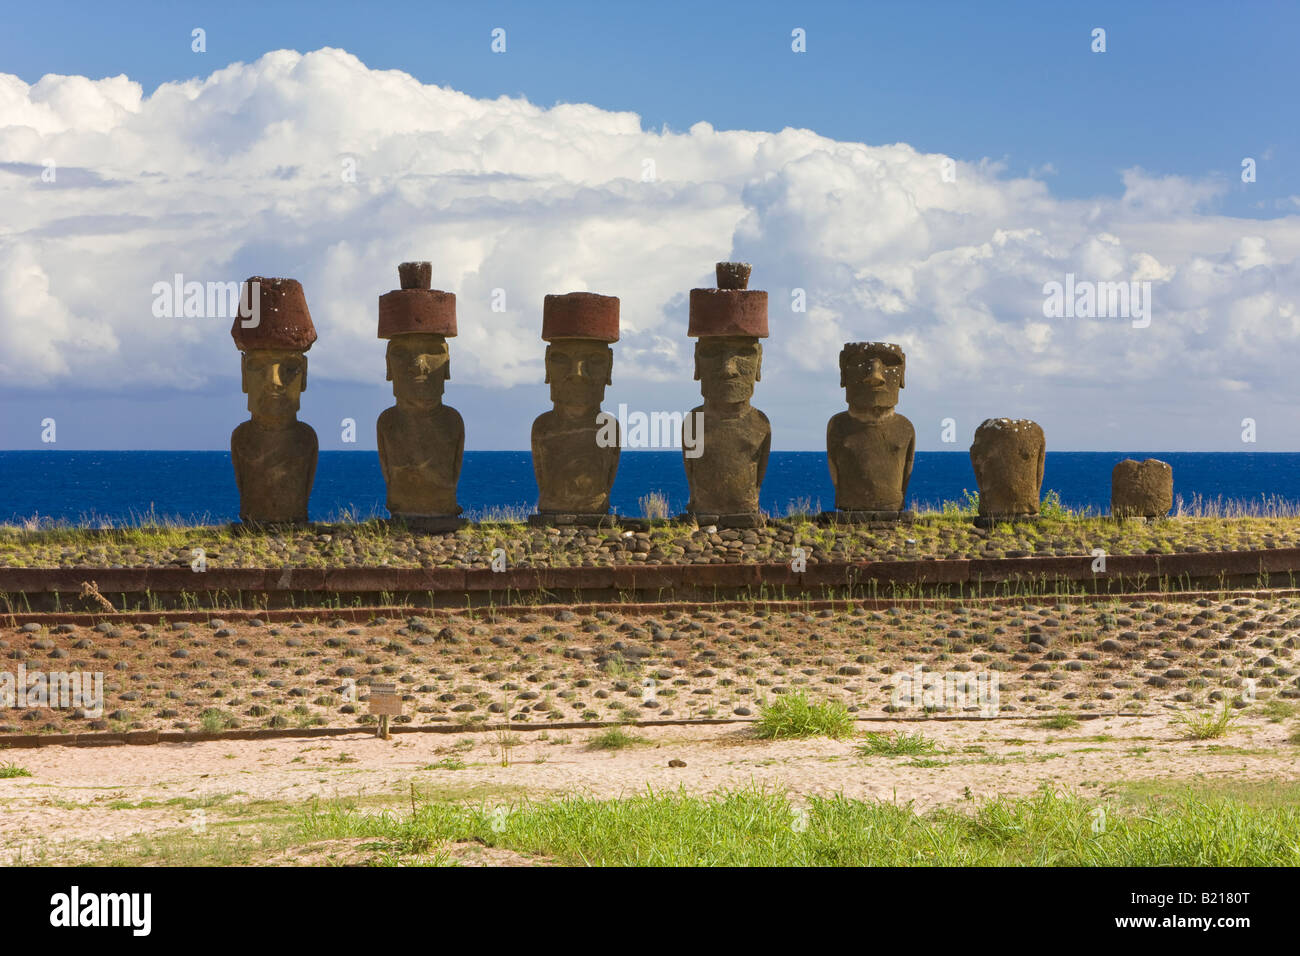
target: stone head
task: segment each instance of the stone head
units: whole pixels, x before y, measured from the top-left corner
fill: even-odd
[[[840,354],[841,386],[846,389],[846,397],[851,408],[864,410],[892,408],[898,404],[900,390],[905,386],[905,356],[900,347],[889,343],[846,343]]]
[[[254,419],[267,424],[286,424],[294,420],[299,409],[300,395],[306,389],[307,375],[307,357],[303,352],[289,349],[254,349],[241,353],[242,390],[248,395],[248,408]]]
[[[450,377],[450,361],[448,345],[443,335],[418,332],[394,335],[389,341],[386,352],[387,380],[393,383],[393,393],[399,405],[421,408],[429,408],[440,404],[446,382]]]
[[[700,338],[695,344],[695,380],[700,381],[702,394],[706,400],[728,403],[746,402],[752,398],[756,382],[761,380],[762,345],[756,336],[709,336]]]
[[[592,339],[557,339],[548,345],[545,354],[546,383],[550,386],[551,400],[558,405],[599,406],[604,397],[606,386],[612,384],[613,349],[603,341]]]
[[[556,406],[598,407],[604,397],[605,387],[612,384],[613,343],[619,339],[620,300],[616,297],[586,292],[547,295],[544,299],[542,337],[548,344],[545,354],[545,382],[550,385],[551,399]]]

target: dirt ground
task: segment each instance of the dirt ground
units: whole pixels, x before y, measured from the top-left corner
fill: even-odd
[[[90,748],[51,747],[6,753],[4,761],[22,765],[32,776],[0,779],[0,863],[59,862],[66,846],[180,830],[260,801],[302,805],[311,798],[361,797],[400,808],[413,784],[423,796],[495,806],[576,794],[611,798],[667,789],[703,794],[754,786],[786,790],[794,800],[812,794],[913,803],[917,811],[986,796],[1029,794],[1045,784],[1095,798],[1111,794],[1131,782],[1294,780],[1300,768],[1300,748],[1287,742],[1292,723],[1245,716],[1226,737],[1207,742],[1188,741],[1168,715],[1102,717],[1065,730],[1049,730],[1036,721],[997,719],[897,724],[906,732],[918,730],[938,744],[939,752],[923,756],[862,756],[855,751],[865,731],[882,729],[880,723],[859,723],[859,736],[848,740],[760,741],[745,726],[728,725],[631,729],[643,742],[614,752],[590,748],[595,732],[520,731],[503,767],[496,733],[404,734],[386,742],[367,734],[309,740],[241,741]],[[516,862],[471,847],[458,850],[462,863],[492,866]],[[285,862],[310,862],[311,847]]]

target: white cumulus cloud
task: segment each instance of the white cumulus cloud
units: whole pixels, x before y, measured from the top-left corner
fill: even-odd
[[[314,388],[333,380],[383,385],[382,344],[375,338],[376,296],[396,286],[398,261],[432,259],[436,287],[457,292],[461,335],[452,343],[456,382],[495,386],[541,382],[540,311],[546,293],[588,290],[621,296],[623,321],[616,382],[679,382],[692,394],[686,290],[712,281],[713,262],[732,257],[754,263],[753,286],[770,291],[771,326],[758,405],[778,410],[785,396],[816,382],[837,403],[836,354],[844,340],[899,341],[909,353],[908,396],[961,387],[1047,393],[1062,382],[1094,389],[1138,381],[1164,399],[1184,394],[1188,410],[1214,406],[1206,384],[1221,381],[1276,400],[1289,391],[1300,325],[1300,214],[1246,222],[1212,214],[1224,184],[1132,169],[1122,172],[1123,195],[1083,201],[1055,198],[1039,178],[1006,179],[994,163],[956,161],[907,146],[839,142],[802,129],[721,132],[703,121],[683,132],[643,130],[639,116],[575,103],[545,108],[517,98],[480,99],[394,71],[373,70],[345,51],[328,48],[305,54],[281,50],[146,94],[131,79],[46,76],[33,85],[0,73],[0,371],[7,385],[41,389],[69,383],[112,391],[148,384],[187,390],[236,373],[228,320],[153,317],[151,289],[160,280],[230,281],[257,273],[301,279],[321,338],[311,352]],[[1122,317],[1045,319],[1043,286],[1069,273],[1079,280],[1152,282],[1152,322],[1139,329]],[[1083,408],[1063,394],[1058,416],[1112,418],[1126,409]]]

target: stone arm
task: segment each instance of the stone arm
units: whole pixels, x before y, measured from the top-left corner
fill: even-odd
[[[827,458],[828,466],[832,482],[833,488],[837,490],[839,485],[838,471],[837,464],[834,452],[836,441],[834,425],[834,418],[828,420],[826,435]]]
[[[377,434],[377,447],[382,476],[385,484],[386,489],[390,484],[390,480],[388,458],[388,451],[383,428],[382,427],[382,413],[376,424]]]
[[[465,441],[465,431],[463,419],[459,413],[452,409],[454,415],[457,432],[457,441],[454,459],[453,480],[453,486],[458,485],[463,463],[463,456]]]
[[[314,478],[318,463],[319,447],[318,438],[314,430],[308,425],[305,430],[310,437],[310,462],[306,474],[306,481],[304,491],[304,498],[309,501],[311,491],[314,485]]]
[[[620,460],[621,450],[621,433],[617,421],[614,421],[614,429],[616,440],[612,453],[608,457],[609,462],[607,473],[605,477],[605,487],[611,491],[615,480]]]
[[[701,456],[692,458],[687,453],[686,434],[685,436],[686,423],[684,420],[681,441],[683,462],[688,484],[688,493],[690,500],[694,500],[695,463],[699,461]],[[687,413],[688,417],[694,414],[699,410],[695,409]]]
[[[915,444],[915,433],[913,428],[908,444],[905,457],[902,479],[902,489],[904,497],[900,507],[905,507],[906,501],[906,494],[914,464]]]
[[[759,448],[756,465],[756,490],[760,490],[763,482],[770,452],[771,444],[771,432],[770,423],[766,415],[760,411],[758,413],[765,427],[765,432],[763,440]]]
[[[241,454],[238,445],[240,444],[239,437],[240,431],[238,427],[232,432],[231,441],[231,456],[237,489],[241,497],[241,499],[244,491],[242,478],[243,476],[240,467]]]
[[[538,440],[539,424],[541,420],[541,415],[533,423],[530,435],[531,458],[536,482],[540,497],[543,476],[546,472],[546,465],[544,447]]]
[[[1041,490],[1045,469],[1045,442],[1040,445],[1038,452],[1036,467],[1037,487]]]

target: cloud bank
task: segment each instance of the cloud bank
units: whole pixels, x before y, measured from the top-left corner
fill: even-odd
[[[1123,195],[1086,201],[1056,199],[1040,179],[1005,179],[997,163],[952,160],[907,146],[839,142],[802,129],[721,132],[703,121],[683,132],[643,130],[638,116],[574,103],[544,108],[516,98],[480,99],[394,71],[371,70],[345,50],[280,51],[145,95],[129,78],[44,77],[34,86],[0,73],[0,377],[9,388],[196,389],[238,371],[227,320],[154,317],[152,287],[178,273],[197,281],[234,281],[256,273],[301,279],[321,338],[311,352],[313,389],[338,381],[383,385],[382,343],[376,339],[376,297],[397,285],[396,263],[418,257],[434,261],[434,286],[457,292],[461,335],[453,343],[454,382],[498,387],[541,382],[540,311],[546,293],[589,290],[621,296],[624,334],[616,350],[615,383],[679,383],[684,401],[694,397],[685,315],[688,288],[712,284],[712,263],[729,257],[754,263],[754,286],[770,291],[771,326],[758,405],[773,411],[815,389],[827,404],[838,403],[836,355],[845,340],[898,341],[909,354],[908,394],[996,385],[1003,393],[1140,388],[1154,403],[1175,397],[1191,415],[1245,392],[1266,403],[1287,400],[1300,330],[1300,214],[1262,221],[1216,217],[1212,206],[1227,184],[1118,169]],[[1123,318],[1045,318],[1043,286],[1071,274],[1089,282],[1152,282],[1152,322],[1139,329]],[[1058,417],[1098,415],[1062,394]]]

